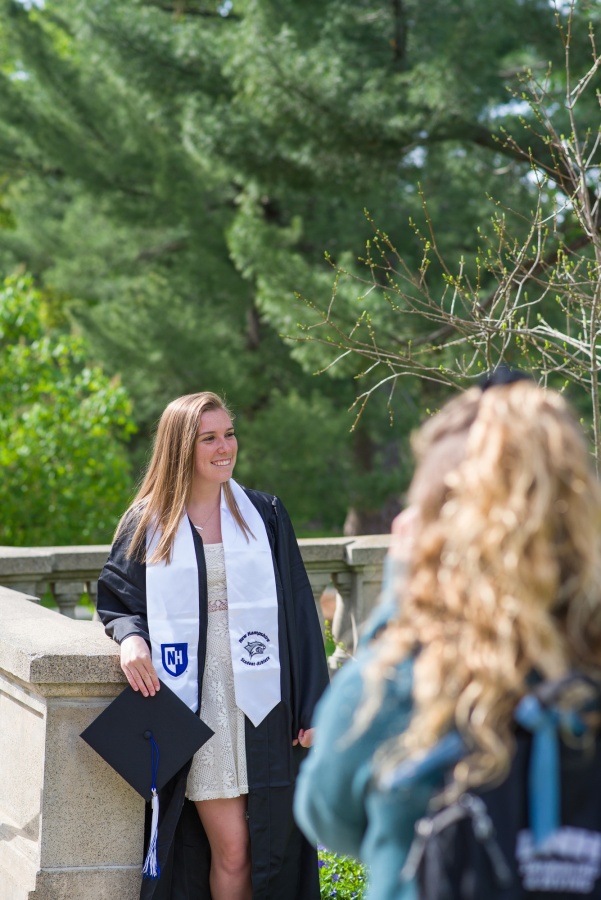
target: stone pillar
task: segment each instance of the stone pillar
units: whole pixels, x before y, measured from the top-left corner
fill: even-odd
[[[390,535],[375,535],[357,538],[347,549],[347,561],[352,571],[351,604],[357,623],[363,623],[368,619],[371,612],[378,603],[382,584],[383,563],[390,544]]]
[[[85,583],[80,581],[60,580],[51,583],[51,590],[55,601],[59,609],[60,613],[70,618],[75,618],[75,607],[80,604],[82,595],[85,590]]]
[[[390,539],[390,535],[377,535],[359,538],[348,543],[345,549],[347,568],[336,575],[334,581],[338,594],[332,629],[333,638],[339,645],[328,661],[331,670],[334,671],[355,654],[362,624],[366,621],[378,601],[381,588],[383,560],[388,548]]]
[[[97,622],[101,621],[95,608],[97,601],[98,578],[91,578],[86,583],[86,588],[91,602],[94,608],[92,616],[92,620]]]
[[[78,735],[122,689],[125,681],[119,667],[117,647],[104,635],[100,623],[73,620],[28,602],[21,594],[0,587],[0,900],[138,900],[143,846],[144,802]]]
[[[342,571],[334,575],[334,585],[336,589],[336,604],[332,624],[332,636],[337,645],[336,649],[328,659],[328,664],[331,674],[356,653],[358,638],[357,624],[354,607],[354,600],[352,587],[354,582],[354,573],[347,571]]]
[[[308,574],[312,589],[320,622],[323,630],[324,626],[324,618],[320,603],[320,599],[325,590],[332,585],[335,585],[336,574],[346,570],[345,551],[346,546],[354,540],[350,538],[323,538],[321,539],[300,539],[299,544],[304,564]]]

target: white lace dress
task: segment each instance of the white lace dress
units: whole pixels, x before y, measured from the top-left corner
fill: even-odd
[[[206,656],[201,701],[201,717],[215,733],[199,751],[194,755],[187,782],[186,795],[190,800],[203,800],[235,797],[248,792],[245,745],[244,714],[236,705],[228,626],[227,596],[223,544],[204,544],[207,573],[208,599],[208,622]]]

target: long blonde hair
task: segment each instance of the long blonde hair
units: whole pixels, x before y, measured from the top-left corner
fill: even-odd
[[[162,535],[148,562],[169,561],[176,533],[189,501],[192,488],[194,468],[194,454],[198,428],[201,416],[206,412],[221,410],[233,420],[233,415],[220,397],[212,392],[201,392],[182,396],[169,403],[159,420],[151,459],[145,476],[135,498],[118,525],[116,537],[126,530],[134,528],[127,554],[143,561],[145,557],[147,528],[160,528]],[[234,518],[248,540],[250,530],[240,512],[230,485],[227,481],[223,486],[227,503]]]
[[[419,464],[409,494],[419,513],[409,570],[399,598],[399,615],[380,639],[379,652],[367,675],[369,689],[378,693],[391,666],[415,653],[413,684],[414,713],[407,731],[383,752],[381,766],[385,769],[403,757],[420,757],[452,727],[457,728],[472,751],[454,770],[454,791],[500,779],[507,773],[513,751],[512,713],[533,671],[554,679],[573,667],[601,676],[601,492],[582,432],[562,396],[526,380],[481,391],[475,387],[452,401],[422,428],[414,442]]]

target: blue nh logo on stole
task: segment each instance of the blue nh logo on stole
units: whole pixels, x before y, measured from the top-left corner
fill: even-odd
[[[188,643],[179,643],[175,644],[161,644],[162,661],[164,669],[170,674],[175,677],[181,675],[186,669],[188,665]]]

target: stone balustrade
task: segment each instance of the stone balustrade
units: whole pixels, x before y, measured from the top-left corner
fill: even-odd
[[[304,563],[308,573],[322,623],[323,616],[319,600],[325,590],[332,585],[336,592],[336,602],[331,625],[333,638],[340,645],[329,660],[330,667],[335,670],[356,648],[360,624],[366,620],[380,593],[383,561],[390,542],[389,534],[357,537],[320,539],[303,539],[299,541]]]
[[[299,541],[304,562],[306,566],[322,623],[323,615],[318,601],[326,588],[332,587],[337,593],[332,625],[333,638],[347,649],[338,648],[330,662],[334,669],[356,646],[358,627],[373,606],[380,590],[382,563],[389,541],[388,535],[340,538],[303,539]],[[0,547],[0,584],[18,591],[35,601],[49,593],[62,614],[74,618],[84,592],[95,602],[98,575],[107,558],[109,547],[105,545],[29,548]]]
[[[20,548],[0,546],[0,584],[23,593],[33,600],[38,600],[49,592],[60,610],[65,615],[74,618],[76,608],[85,592],[95,600],[98,575],[107,558],[109,547],[104,545],[87,546],[33,547]]]
[[[143,800],[78,736],[124,687],[116,645],[105,636],[100,622],[74,620],[74,611],[84,589],[94,598],[98,574],[107,556],[108,547],[64,547],[56,548],[0,548],[0,589],[0,900],[137,900],[143,849]],[[352,651],[359,626],[375,602],[379,591],[382,563],[389,539],[381,536],[300,541],[316,602],[328,586],[336,589],[333,635]],[[49,589],[65,616],[31,601],[43,596]],[[346,653],[339,650],[335,665]]]

